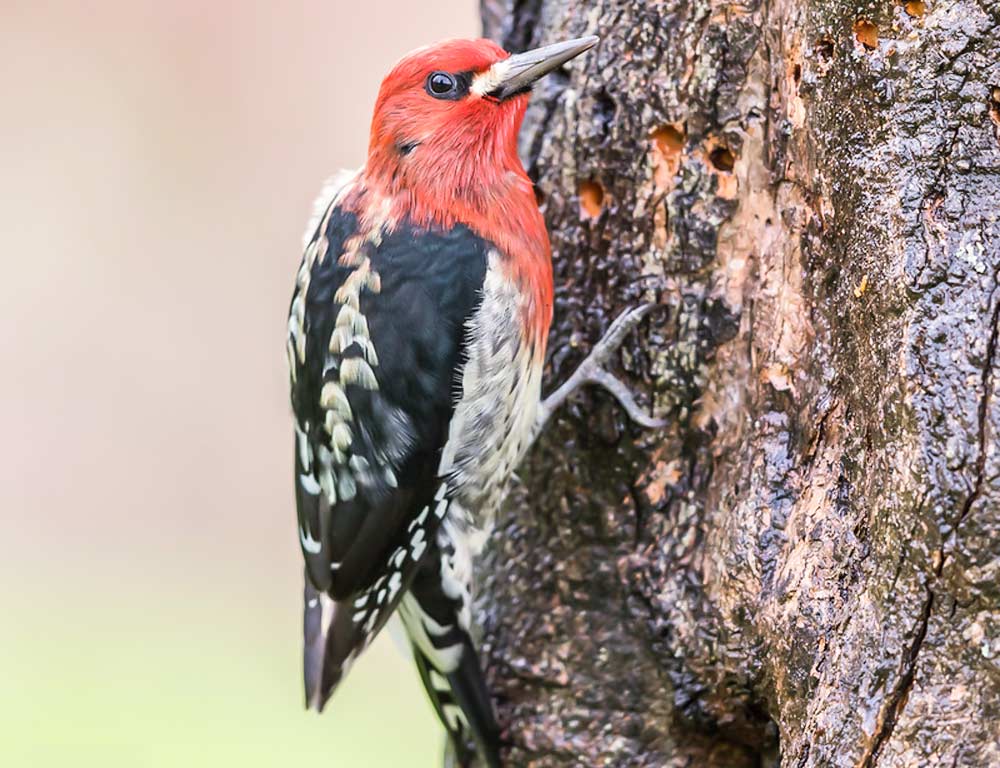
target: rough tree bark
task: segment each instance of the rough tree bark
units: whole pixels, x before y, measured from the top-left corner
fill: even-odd
[[[672,425],[659,433],[636,430],[602,392],[588,392],[559,414],[524,464],[491,548],[481,609],[485,660],[514,766],[970,766],[1000,766],[1000,408],[997,339],[1000,304],[1000,5],[994,0],[746,0],[484,0],[486,32],[514,51],[584,33],[602,35],[602,45],[536,92],[523,136],[523,151],[553,236],[557,300],[548,371],[550,386],[565,378],[618,311],[645,299],[664,306],[621,353],[621,372]]]

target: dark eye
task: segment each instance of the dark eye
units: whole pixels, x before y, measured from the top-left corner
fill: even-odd
[[[428,78],[426,88],[429,94],[437,98],[446,98],[453,95],[457,89],[457,83],[455,77],[450,74],[443,72],[434,72]]]

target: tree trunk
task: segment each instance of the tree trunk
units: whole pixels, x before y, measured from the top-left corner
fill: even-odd
[[[995,375],[1000,304],[1000,5],[994,0],[910,0],[904,4],[837,0],[483,0],[487,32],[512,51],[583,34],[601,34],[601,47],[538,88],[529,111],[522,148],[552,234],[557,298],[547,374],[549,389],[568,375],[620,309],[651,299],[664,307],[625,346],[618,371],[671,427],[648,432],[632,426],[609,396],[589,390],[558,414],[525,462],[490,547],[480,608],[484,655],[512,766],[956,766],[1000,766],[1000,377]]]

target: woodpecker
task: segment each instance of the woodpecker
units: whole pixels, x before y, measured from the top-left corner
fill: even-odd
[[[452,40],[418,50],[402,59],[382,83],[374,112],[366,163],[358,172],[337,175],[322,192],[307,231],[289,313],[287,349],[295,427],[294,470],[299,537],[305,562],[304,677],[307,706],[321,711],[354,660],[398,610],[423,683],[463,766],[479,758],[492,768],[499,766],[499,729],[472,637],[470,612],[475,583],[474,562],[515,467],[553,410],[583,383],[597,383],[610,389],[636,421],[654,427],[622,385],[602,365],[650,307],[625,312],[568,382],[543,404],[540,397],[543,362],[554,303],[550,243],[531,183],[517,154],[517,139],[533,82],[596,45],[598,38],[588,36],[513,55],[489,40]]]

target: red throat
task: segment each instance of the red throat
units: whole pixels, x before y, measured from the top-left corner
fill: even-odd
[[[541,358],[551,320],[553,297],[550,243],[531,183],[517,153],[517,138],[529,99],[526,94],[501,102],[488,97],[472,96],[461,101],[443,102],[428,98],[421,88],[428,69],[483,70],[508,55],[489,41],[462,41],[448,54],[465,62],[406,60],[384,81],[372,123],[368,160],[355,199],[344,202],[359,213],[364,225],[390,227],[405,219],[420,227],[445,228],[462,223],[496,246],[504,258],[503,266],[528,298],[525,309],[535,351]],[[461,46],[472,46],[478,60]]]

